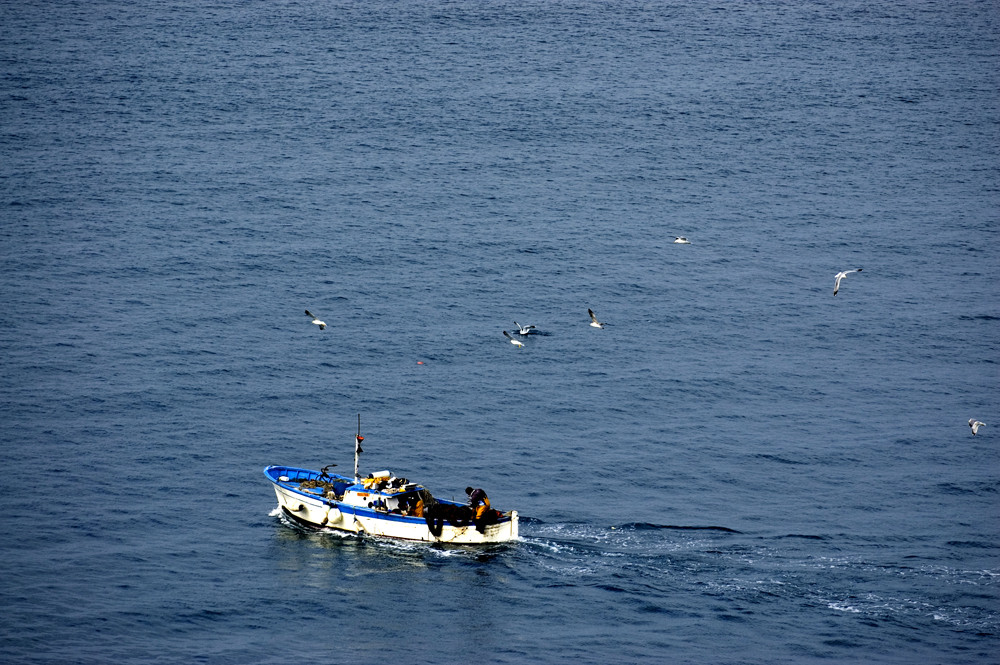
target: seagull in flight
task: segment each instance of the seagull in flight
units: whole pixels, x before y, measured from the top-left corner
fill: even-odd
[[[311,323],[318,325],[320,330],[324,330],[327,324],[319,319],[307,310],[305,310],[305,314],[312,319]]]
[[[839,291],[840,283],[848,274],[856,272],[861,272],[863,268],[859,268],[854,270],[849,270],[840,272],[835,275],[835,286],[833,294],[835,297]]]
[[[533,325],[529,325],[523,326],[514,321],[515,325],[518,326],[518,334],[523,335],[528,335],[531,331],[537,327]]]
[[[523,348],[525,344],[519,340],[513,338],[508,332],[509,331],[504,330],[503,335],[509,339],[511,344],[515,345],[518,348]]]
[[[595,315],[591,309],[587,309],[591,320],[590,326],[597,328],[604,328],[605,324],[598,321]]]
[[[689,240],[685,237],[679,237],[675,236],[675,240],[672,242],[675,244],[691,244]]]
[[[978,421],[974,419],[970,419],[968,422],[974,436],[978,433],[979,428],[986,425],[985,423]]]

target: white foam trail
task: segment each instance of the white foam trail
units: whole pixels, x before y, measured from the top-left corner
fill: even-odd
[[[829,608],[839,611],[855,613],[859,613],[862,611],[854,607],[845,603],[831,602],[827,604]]]

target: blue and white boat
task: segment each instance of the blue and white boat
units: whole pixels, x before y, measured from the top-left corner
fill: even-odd
[[[353,478],[329,472],[329,467],[317,470],[283,466],[269,466],[264,469],[265,476],[271,481],[282,513],[292,522],[311,528],[330,529],[368,535],[416,541],[468,544],[505,542],[518,539],[518,513],[489,510],[478,520],[473,519],[471,509],[463,503],[436,498],[423,486],[395,476],[387,470],[359,477],[358,466],[362,438],[359,430],[355,450],[355,473]]]

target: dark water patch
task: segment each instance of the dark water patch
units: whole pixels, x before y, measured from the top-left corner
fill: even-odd
[[[808,464],[808,462],[799,460],[788,459],[772,454],[757,454],[753,456],[760,459],[778,462],[782,464],[793,465],[799,465]]]
[[[963,549],[974,549],[995,550],[1000,549],[1000,543],[995,542],[977,541],[958,541],[953,540],[945,542],[947,546]]]
[[[747,621],[747,617],[731,613],[727,611],[721,611],[716,614],[716,618],[726,622],[736,622],[741,623]]]
[[[694,526],[672,525],[664,525],[642,522],[624,524],[615,528],[622,530],[643,531],[666,530],[689,531],[714,531],[718,532],[738,534],[742,532],[730,528],[719,526]]]
[[[1000,488],[999,484],[992,482],[967,482],[959,483],[940,483],[936,485],[936,489],[942,494],[947,495],[969,495],[996,494]]]

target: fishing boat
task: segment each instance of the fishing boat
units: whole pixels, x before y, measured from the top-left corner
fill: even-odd
[[[518,511],[501,512],[489,509],[478,519],[474,519],[472,509],[463,503],[434,497],[426,488],[385,470],[369,474],[363,479],[357,471],[361,452],[360,416],[356,439],[354,478],[330,472],[330,465],[319,470],[282,466],[267,466],[263,472],[273,486],[282,513],[293,522],[310,528],[331,529],[365,535],[417,541],[463,544],[497,543],[518,539]]]

